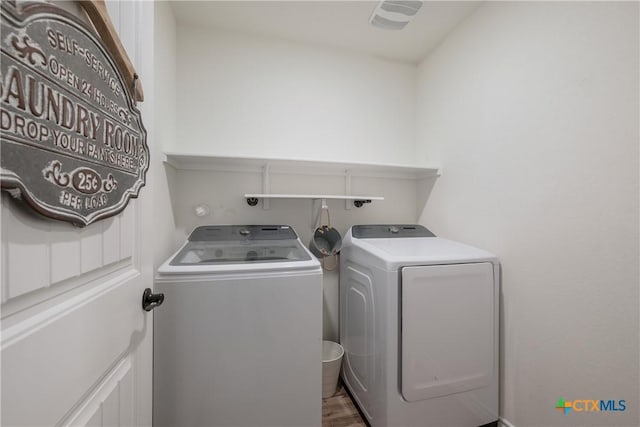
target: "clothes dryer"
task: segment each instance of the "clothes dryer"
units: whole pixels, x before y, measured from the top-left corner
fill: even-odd
[[[340,337],[345,351],[342,372],[342,378],[371,427],[412,426],[455,427],[497,425],[499,390],[499,263],[495,256],[483,250],[437,237],[421,225],[354,225],[345,235],[341,253],[340,288]]]
[[[319,263],[301,242],[291,226],[206,226],[196,228],[179,251],[159,268],[155,288],[166,295],[164,303],[154,314],[154,426],[321,426],[322,312],[322,271]]]

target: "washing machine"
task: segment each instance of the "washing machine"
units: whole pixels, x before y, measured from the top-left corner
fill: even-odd
[[[473,427],[497,424],[499,413],[499,263],[495,256],[485,251],[435,236],[422,225],[360,225],[351,227],[344,238],[341,253],[340,286],[340,338],[345,351],[341,375],[345,384],[371,427],[425,426],[430,427]]]
[[[191,234],[183,246],[159,268],[156,280],[156,290],[165,294],[164,304],[154,311],[154,371],[153,426],[321,426],[322,354],[322,273],[320,264],[301,242],[290,226],[199,226]]]

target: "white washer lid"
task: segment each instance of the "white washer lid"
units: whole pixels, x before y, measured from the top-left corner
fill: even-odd
[[[238,226],[222,225],[196,227],[182,247],[158,268],[158,280],[164,276],[217,274],[224,273],[232,274],[237,273],[285,271],[295,271],[307,269],[320,269],[320,263],[302,243],[290,226],[276,225],[242,225]]]
[[[316,271],[321,272],[321,267],[319,262],[297,238],[296,240],[299,250],[305,253],[304,259],[299,259],[291,260],[287,259],[271,260],[252,260],[245,262],[231,261],[233,262],[207,263],[180,263],[174,264],[172,261],[176,258],[181,257],[185,250],[188,250],[189,243],[186,244],[159,267],[157,273],[156,279],[162,281],[163,277],[173,281],[176,276],[202,276],[224,274],[256,274],[272,272],[299,272],[303,270]]]

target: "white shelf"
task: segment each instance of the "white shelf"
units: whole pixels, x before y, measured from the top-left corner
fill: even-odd
[[[271,174],[331,175],[336,176],[368,177],[383,178],[412,179],[414,180],[439,176],[439,168],[413,165],[385,164],[353,162],[342,162],[299,159],[264,158],[217,156],[187,153],[165,152],[165,162],[179,170],[202,170],[263,173],[267,168]]]
[[[385,198],[381,196],[370,196],[348,195],[314,195],[292,194],[244,194],[244,198],[271,199],[302,199],[323,200],[321,199],[330,200],[361,200],[381,201]]]
[[[439,169],[434,167],[411,165],[388,164],[353,162],[343,162],[301,159],[263,158],[220,156],[190,153],[165,152],[165,163],[179,170],[189,170],[223,172],[255,173],[262,175],[262,193],[244,194],[244,197],[251,206],[257,205],[257,200],[261,200],[263,209],[270,209],[270,199],[306,199],[316,201],[322,200],[323,204],[330,199],[345,201],[345,209],[350,209],[354,206],[359,207],[366,203],[385,200],[383,196],[364,196],[351,194],[352,178],[356,177],[410,180],[415,181],[427,179],[434,179],[440,175]],[[344,195],[284,194],[271,193],[271,178],[275,175],[292,175],[342,177],[344,181]]]

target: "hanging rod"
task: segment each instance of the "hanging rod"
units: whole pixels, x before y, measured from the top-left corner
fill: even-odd
[[[344,195],[323,195],[301,194],[265,194],[256,193],[252,194],[243,194],[250,206],[256,206],[259,199],[300,199],[323,200],[353,200],[356,207],[360,207],[366,203],[370,203],[373,201],[381,201],[385,198],[381,196]]]

